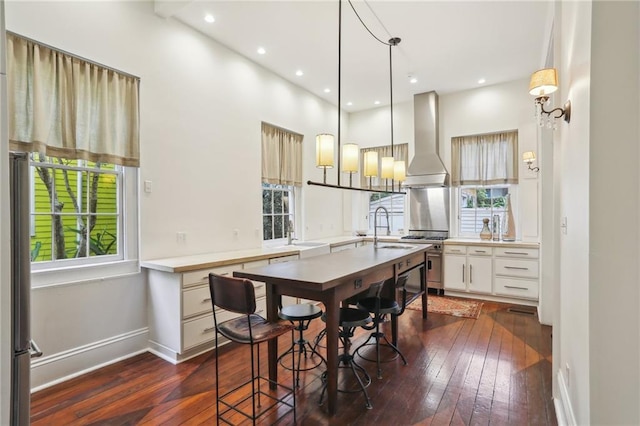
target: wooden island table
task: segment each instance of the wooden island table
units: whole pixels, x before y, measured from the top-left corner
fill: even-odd
[[[278,311],[282,295],[297,297],[323,302],[326,312],[328,413],[332,415],[336,413],[337,407],[338,351],[339,309],[343,300],[366,290],[375,282],[393,279],[415,268],[421,268],[420,273],[423,319],[427,314],[427,295],[426,286],[427,250],[431,244],[411,244],[379,243],[376,249],[372,244],[353,249],[284,263],[280,263],[233,272],[233,276],[245,278],[266,283],[267,320],[278,321]],[[277,342],[269,342],[268,350],[269,378],[277,381]],[[397,344],[397,318],[392,319],[392,341]],[[386,286],[386,295],[394,295],[395,290],[394,286]]]

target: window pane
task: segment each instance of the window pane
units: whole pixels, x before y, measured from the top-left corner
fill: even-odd
[[[82,258],[87,256],[87,251],[86,236],[83,223],[80,217],[72,215],[64,216],[53,215],[52,219],[54,231],[53,239],[55,259],[59,259]]]
[[[90,173],[89,204],[88,212],[95,213],[117,213],[117,176],[113,174]]]
[[[274,212],[275,214],[279,214],[283,212],[282,207],[283,209],[282,195],[282,191],[275,191],[273,192],[274,202]]]
[[[273,218],[270,216],[263,216],[263,238],[264,240],[268,240],[273,239]]]
[[[274,238],[283,238],[284,236],[283,221],[283,216],[278,215],[274,217]]]
[[[55,185],[54,206],[55,211],[67,213],[77,213],[81,212],[84,201],[82,196],[83,192],[81,187],[83,179],[83,172],[63,169],[53,169],[54,181]]]
[[[90,256],[96,256],[112,254],[117,254],[117,216],[98,216],[93,219],[93,228],[90,234]]]
[[[272,191],[268,189],[264,189],[263,192],[263,213],[266,214],[270,214],[273,212],[272,205]]]

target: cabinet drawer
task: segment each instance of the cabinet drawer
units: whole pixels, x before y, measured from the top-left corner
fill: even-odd
[[[538,299],[538,282],[535,280],[530,280],[501,277],[496,277],[494,281],[494,288],[495,294],[513,297],[532,299]]]
[[[269,260],[269,264],[280,263],[286,262],[299,259],[299,255],[289,255],[291,256],[286,256],[274,258],[270,258]]]
[[[397,262],[397,273],[400,274],[415,267],[420,264],[424,262],[424,253],[419,253],[409,258],[405,261]]]
[[[525,278],[538,278],[538,264],[537,260],[525,260],[511,259],[495,258],[495,274],[497,275],[518,277]]]
[[[536,248],[514,248],[496,247],[494,250],[496,256],[502,257],[523,258],[528,258],[537,259],[539,256],[539,250]]]
[[[209,287],[207,285],[183,291],[182,302],[182,319],[186,318],[207,312],[212,312],[212,306]]]
[[[231,265],[220,267],[205,269],[191,272],[187,272],[183,273],[182,277],[182,281],[183,287],[186,287],[198,284],[208,283],[208,277],[209,273],[215,273],[215,274],[232,276],[232,271],[242,269],[241,263],[236,265]]]
[[[461,245],[444,245],[444,253],[447,254],[466,254],[467,252],[467,246]]]
[[[493,249],[490,247],[474,246],[471,246],[467,247],[467,253],[468,255],[481,256],[491,256],[493,253]]]

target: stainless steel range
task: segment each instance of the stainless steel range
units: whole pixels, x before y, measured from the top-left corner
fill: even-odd
[[[436,289],[438,294],[443,293],[442,245],[442,241],[448,238],[448,231],[437,231],[411,230],[410,234],[401,238],[409,242],[414,243],[433,244],[427,251],[428,264],[427,277],[427,288]],[[409,278],[407,285],[410,289],[419,290],[420,286],[420,279],[419,272],[413,272]]]

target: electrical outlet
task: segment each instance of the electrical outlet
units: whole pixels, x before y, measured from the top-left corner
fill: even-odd
[[[239,235],[239,229],[235,228],[234,230],[233,228],[233,235],[235,239],[238,239]]]
[[[144,192],[147,193],[151,193],[153,188],[152,187],[152,181],[148,180],[145,180],[144,183]]]
[[[186,233],[184,232],[177,232],[176,238],[178,243],[185,243],[186,241]]]
[[[567,217],[565,216],[566,217],[562,217],[561,222],[561,229],[562,233],[566,235],[567,233],[567,226],[568,228],[567,221]]]

